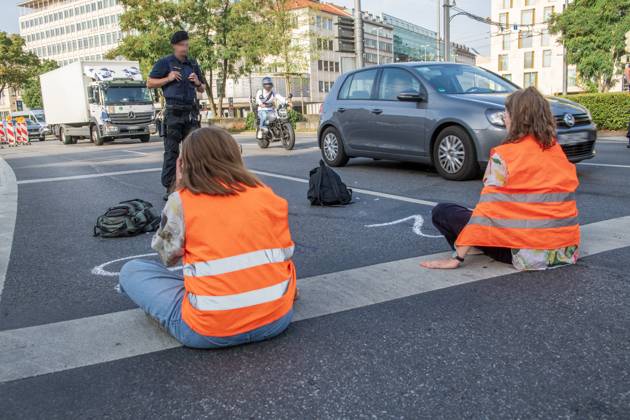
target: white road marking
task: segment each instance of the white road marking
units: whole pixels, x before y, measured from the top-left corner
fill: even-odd
[[[164,332],[139,309],[135,309],[67,321],[0,332],[0,383],[112,361],[178,347],[181,345]],[[485,256],[470,257],[463,267],[457,270],[428,270],[417,267],[421,261],[450,255],[450,252],[433,255],[395,261],[302,279],[298,281],[302,298],[295,305],[295,321],[307,319],[394,300],[435,290],[515,273],[512,266],[491,261]],[[630,215],[582,226],[581,255],[586,256],[630,246]],[[555,275],[553,270],[546,273],[551,279]]]
[[[416,235],[429,238],[442,238],[442,235],[434,235],[426,234],[422,232],[422,228],[424,224],[424,220],[423,216],[419,215],[413,215],[408,217],[385,223],[365,225],[365,227],[369,228],[390,226],[406,222],[411,220],[413,223],[412,230]]]
[[[577,165],[592,166],[606,167],[621,168],[630,168],[630,165],[611,164],[595,163],[591,163],[581,162]]]
[[[148,153],[136,151],[134,150],[123,149],[122,151],[134,154],[138,154],[139,155],[144,156],[148,155]]]
[[[79,175],[45,178],[41,178],[17,181],[17,184],[32,184],[37,183],[52,182],[84,179],[115,176],[133,174],[142,173],[159,172],[163,169],[159,168],[148,168],[144,169],[140,169],[122,171],[108,172]]]

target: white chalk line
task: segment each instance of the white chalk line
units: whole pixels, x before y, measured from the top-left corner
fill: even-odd
[[[119,276],[120,272],[109,271],[104,268],[114,263],[126,261],[138,258],[143,258],[156,256],[159,254],[155,253],[149,253],[129,256],[116,259],[109,261],[94,267],[90,272],[94,275],[110,277],[114,277]],[[177,271],[182,269],[182,265],[174,267],[167,267],[171,271]]]
[[[630,165],[611,164],[597,163],[591,163],[581,162],[577,165],[588,166],[608,167],[615,168],[630,168]]]
[[[21,185],[24,184],[28,184],[63,181],[105,177],[142,173],[158,172],[162,170],[162,168],[148,168],[144,169],[140,169],[123,171],[106,172],[80,175],[57,177],[45,178],[41,178],[17,181],[17,184]]]
[[[413,220],[412,230],[416,235],[428,238],[442,238],[442,235],[434,235],[426,234],[422,232],[422,228],[424,224],[424,220],[423,216],[419,215],[412,215],[407,217],[390,222],[385,223],[365,225],[365,227],[370,228],[390,226],[406,222],[410,220]]]

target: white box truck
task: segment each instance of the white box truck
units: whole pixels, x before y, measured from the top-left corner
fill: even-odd
[[[46,121],[52,132],[65,144],[75,144],[79,138],[88,138],[96,145],[119,138],[136,138],[148,143],[151,134],[156,131],[155,120],[155,109],[151,93],[141,75],[138,61],[78,61],[40,75],[43,102]]]

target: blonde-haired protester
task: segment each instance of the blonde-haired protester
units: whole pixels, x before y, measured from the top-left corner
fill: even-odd
[[[170,195],[163,212],[161,225],[152,242],[163,263],[141,260],[133,260],[124,265],[120,274],[120,288],[183,345],[196,348],[216,348],[264,340],[276,336],[287,328],[291,320],[296,289],[295,267],[291,260],[294,248],[289,228],[287,203],[245,168],[238,143],[224,129],[209,127],[195,130],[183,142],[180,157],[177,162],[176,191]],[[183,265],[183,276],[166,268],[177,264],[181,258]]]
[[[508,134],[504,143],[492,150],[483,182],[484,186],[478,203],[474,210],[453,204],[440,204],[433,209],[433,223],[455,251],[452,258],[423,262],[422,266],[427,268],[456,269],[463,263],[467,254],[482,252],[496,260],[513,264],[517,270],[539,270],[573,264],[577,261],[580,238],[575,192],[579,184],[575,166],[569,162],[556,138],[555,122],[548,101],[533,87],[513,92],[506,100],[505,122]]]

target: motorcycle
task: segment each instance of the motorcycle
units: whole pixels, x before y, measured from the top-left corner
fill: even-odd
[[[282,104],[271,110],[266,115],[267,130],[263,130],[262,138],[258,138],[258,130],[261,130],[260,125],[260,121],[258,117],[258,110],[256,109],[257,141],[260,148],[264,149],[269,147],[270,143],[280,141],[286,150],[291,150],[294,148],[296,138],[294,128],[289,120],[287,104]]]

